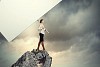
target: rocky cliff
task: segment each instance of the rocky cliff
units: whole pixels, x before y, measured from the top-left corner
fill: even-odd
[[[46,52],[48,51],[44,51],[42,50],[36,51],[34,48],[31,52],[29,51],[28,51],[21,56],[16,63],[15,63],[10,67],[51,67],[52,61],[52,57],[50,57],[48,53]]]

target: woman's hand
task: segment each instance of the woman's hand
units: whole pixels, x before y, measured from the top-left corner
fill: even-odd
[[[46,32],[49,33],[48,30],[45,29]]]

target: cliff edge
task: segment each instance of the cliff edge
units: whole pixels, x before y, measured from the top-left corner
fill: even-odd
[[[52,61],[52,57],[50,57],[47,51],[45,51],[41,50],[37,51],[34,49],[31,51],[32,52],[28,51],[21,56],[16,63],[15,63],[10,67],[51,67]]]

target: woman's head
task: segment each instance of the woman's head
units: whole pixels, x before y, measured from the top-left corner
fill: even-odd
[[[41,24],[43,21],[43,19],[41,19],[40,22]]]

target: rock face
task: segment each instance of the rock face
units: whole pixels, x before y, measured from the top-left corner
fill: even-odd
[[[52,59],[47,52],[48,51],[41,51],[43,50],[36,51],[34,48],[33,51],[29,52],[31,51],[28,51],[21,56],[21,58],[19,58],[17,62],[12,65],[11,67],[51,67]]]

